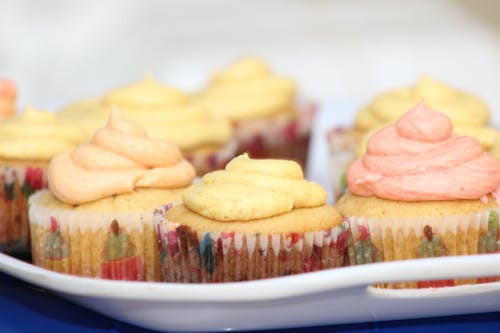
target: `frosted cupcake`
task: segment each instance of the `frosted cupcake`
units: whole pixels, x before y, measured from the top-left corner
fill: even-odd
[[[354,151],[359,158],[365,151],[366,142],[371,135],[385,126],[396,121],[404,113],[422,100],[430,107],[440,111],[449,117],[456,133],[476,137],[485,151],[499,155],[495,156],[500,159],[500,135],[498,131],[488,126],[489,120],[489,111],[487,105],[479,98],[469,93],[455,89],[441,82],[435,80],[427,76],[423,76],[414,86],[387,91],[377,96],[366,106],[360,110],[356,116],[355,123],[352,128],[340,128],[332,129],[328,135],[331,152],[330,167],[334,190],[338,197],[345,189],[345,171],[347,166],[354,158]]]
[[[32,255],[34,264],[54,271],[81,276],[121,280],[143,280],[154,281],[160,279],[158,248],[153,227],[153,211],[163,203],[179,201],[183,190],[190,185],[195,175],[195,169],[184,159],[176,146],[157,139],[150,139],[143,127],[123,118],[114,110],[106,127],[97,131],[90,142],[77,146],[73,151],[60,154],[51,159],[48,169],[49,191],[41,191],[31,196],[29,213],[32,241]]]
[[[475,138],[452,134],[452,125],[450,119],[442,113],[430,109],[421,103],[399,118],[397,123],[384,128],[372,136],[368,142],[367,153],[350,165],[347,175],[348,191],[335,206],[350,225],[350,246],[348,250],[350,264],[361,264],[373,262],[498,252],[499,239],[498,218],[500,200],[500,162],[493,156],[483,151],[480,144]],[[392,287],[421,287],[451,285],[478,282],[474,279],[421,282],[411,282],[392,285]]]
[[[236,153],[236,143],[231,140],[232,130],[230,123],[226,120],[213,118],[203,107],[191,103],[187,95],[182,92],[159,83],[148,75],[144,80],[106,93],[101,98],[97,99],[78,102],[59,111],[58,116],[62,121],[72,124],[79,124],[84,127],[89,136],[105,124],[112,106],[119,108],[124,117],[144,126],[151,137],[171,142],[179,147],[188,160],[192,162],[199,175],[223,167]]]
[[[167,205],[156,212],[155,223],[160,245],[164,280],[168,282],[224,282],[250,280],[274,277],[343,266],[345,251],[346,227],[337,211],[331,206],[325,204],[326,192],[317,184],[304,180],[300,166],[293,161],[279,160],[254,160],[242,155],[232,160],[224,170],[212,172],[203,177],[201,183],[190,188],[183,195],[183,204],[174,207]]]
[[[85,141],[85,135],[79,128],[60,124],[53,114],[28,107],[23,114],[11,116],[0,122],[0,195],[3,199],[0,203],[0,250],[14,254],[20,254],[29,252],[29,229],[27,203],[28,196],[35,191],[46,187],[45,171],[51,157],[61,152],[72,148],[79,143]]]
[[[216,73],[207,87],[196,95],[195,100],[209,109],[214,116],[229,120],[234,124],[236,137],[240,147],[240,152],[247,152],[253,157],[293,159],[305,167],[312,121],[315,109],[314,105],[301,105],[297,99],[297,87],[295,82],[289,78],[275,75],[262,59],[248,57],[237,60],[227,68]]]
[[[15,103],[17,92],[15,84],[11,81],[3,79],[0,79],[0,120],[16,113]]]

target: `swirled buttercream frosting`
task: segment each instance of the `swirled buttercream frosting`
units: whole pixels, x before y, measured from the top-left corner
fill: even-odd
[[[297,88],[295,82],[288,78],[274,75],[266,64],[258,58],[248,57],[237,60],[227,68],[215,74],[211,82],[196,100],[206,107],[216,116],[234,121],[254,119],[294,111],[295,97]]]
[[[247,221],[280,215],[291,211],[295,208],[305,208],[323,206],[326,201],[326,193],[318,184],[304,180],[301,168],[296,162],[284,160],[253,160],[245,154],[230,161],[225,169],[206,174],[199,185],[193,186],[183,193],[183,202],[186,207],[204,217],[219,221]]]
[[[144,127],[124,119],[116,110],[112,110],[107,126],[95,133],[90,143],[81,144],[72,151],[59,154],[52,159],[48,168],[48,181],[50,190],[58,199],[69,204],[79,204],[96,200],[113,195],[131,192],[136,188],[178,188],[190,185],[195,176],[195,171],[191,164],[182,158],[180,151],[175,145],[156,139],[150,139]]]
[[[9,117],[0,122],[0,156],[9,159],[36,160],[48,160],[56,154],[71,149],[78,144],[84,142],[86,138],[85,133],[77,127],[61,123],[57,119],[55,115],[49,112],[36,110],[29,106],[24,113]]]
[[[430,109],[422,101],[398,120],[396,124],[384,128],[373,135],[368,142],[366,154],[360,159],[354,161],[348,169],[347,180],[350,192],[360,196],[375,196],[386,199],[404,201],[421,201],[467,199],[479,199],[491,193],[495,195],[500,187],[500,162],[493,156],[483,151],[479,143],[475,138],[452,134],[453,127],[450,120],[445,114]]]
[[[404,113],[415,105],[421,100],[425,100],[426,105],[435,110],[439,110],[448,116],[455,127],[459,126],[464,127],[478,127],[486,125],[489,120],[489,113],[487,105],[479,98],[469,93],[455,89],[448,85],[439,81],[433,79],[428,76],[424,76],[413,86],[406,88],[391,90],[378,95],[374,100],[357,114],[355,124],[356,128],[364,131],[396,121]]]

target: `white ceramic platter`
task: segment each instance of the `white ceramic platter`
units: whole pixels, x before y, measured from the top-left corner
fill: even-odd
[[[71,301],[116,319],[150,329],[180,331],[250,330],[366,322],[496,311],[500,311],[500,282],[433,289],[407,290],[384,290],[368,286],[374,283],[432,279],[461,278],[500,275],[500,254],[426,259],[364,265],[257,281],[206,285],[200,284],[182,284],[114,281],[74,277],[45,270],[0,253],[0,270],[11,275],[54,292]]]

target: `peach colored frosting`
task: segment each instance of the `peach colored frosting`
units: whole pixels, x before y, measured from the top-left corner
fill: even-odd
[[[14,83],[8,80],[0,79],[0,120],[5,118],[15,113],[15,101],[17,93],[16,87]]]
[[[178,148],[163,141],[149,138],[145,129],[141,126],[123,119],[117,111],[113,110],[110,116],[107,126],[97,131],[90,142],[76,147],[73,151],[60,154],[54,157],[49,165],[48,172],[48,181],[50,190],[58,199],[69,204],[79,204],[96,200],[113,195],[131,192],[136,188],[178,188],[190,185],[195,176],[195,171],[191,164],[183,159]]]
[[[348,170],[347,180],[350,192],[362,196],[375,196],[391,200],[410,201],[421,201],[467,199],[478,199],[490,193],[497,197],[500,186],[500,162],[493,156],[483,151],[478,141],[471,137],[452,134],[452,125],[448,117],[442,113],[429,109],[421,102],[398,120],[396,124],[384,128],[369,138],[366,155],[352,163]]]

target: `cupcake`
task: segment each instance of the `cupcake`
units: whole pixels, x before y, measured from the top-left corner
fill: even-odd
[[[17,92],[16,87],[14,83],[8,80],[0,79],[0,120],[1,120],[11,115],[15,114],[16,110],[15,109],[15,103]]]
[[[105,124],[112,106],[118,107],[124,117],[145,127],[151,137],[168,141],[178,146],[186,157],[195,167],[199,175],[223,167],[236,153],[236,144],[232,139],[232,131],[231,124],[226,120],[213,118],[202,106],[192,104],[185,93],[160,84],[150,76],[146,76],[145,80],[105,93],[101,98],[77,102],[64,108],[58,112],[58,116],[62,121],[72,124],[79,124],[84,128],[90,137],[96,130]]]
[[[58,122],[54,115],[45,111],[37,111],[29,106],[24,113],[8,117],[0,122],[0,194],[3,199],[0,203],[0,251],[21,255],[29,253],[29,229],[27,203],[28,196],[35,191],[46,187],[45,171],[50,158],[60,152],[70,149],[85,139],[85,135],[79,128],[64,125]]]
[[[500,162],[492,155],[483,151],[477,139],[452,133],[452,123],[447,116],[420,103],[399,119],[397,123],[384,128],[369,138],[366,155],[350,164],[347,174],[348,192],[337,202],[336,207],[349,225],[348,257],[350,265],[376,262],[422,258],[499,252],[500,233],[498,226],[498,218],[500,199]],[[477,279],[422,282],[406,282],[389,286],[397,288],[453,285],[478,282]]]
[[[196,101],[207,108],[216,117],[230,120],[234,124],[236,138],[240,148],[240,153],[247,152],[253,157],[266,158],[281,158],[295,160],[305,167],[312,122],[315,109],[313,104],[299,103],[297,99],[297,87],[295,82],[289,78],[275,75],[264,61],[258,58],[246,57],[238,60],[225,69],[215,73],[210,83],[194,97]]]
[[[331,206],[325,204],[326,193],[319,185],[304,180],[300,166],[294,161],[268,159],[260,160],[251,159],[245,154],[230,161],[225,170],[215,171],[204,176],[199,184],[188,189],[183,195],[182,204],[175,206],[167,205],[155,212],[155,223],[161,254],[163,279],[167,282],[228,282],[268,278],[338,267],[344,264],[346,236],[346,227],[337,211]]]
[[[97,131],[90,142],[79,145],[72,151],[62,153],[52,158],[47,170],[49,190],[40,191],[29,198],[29,217],[31,229],[33,264],[54,271],[81,276],[119,280],[142,280],[153,281],[160,280],[158,249],[153,224],[153,211],[163,203],[180,201],[181,194],[195,177],[195,171],[191,164],[184,159],[176,146],[157,139],[150,139],[143,127],[125,119],[116,111],[112,111],[107,126]]]
[[[345,171],[348,165],[355,157],[354,153],[357,152],[357,157],[361,157],[365,150],[366,142],[371,135],[385,126],[396,121],[405,111],[411,108],[423,99],[429,107],[440,111],[449,117],[456,133],[464,135],[473,136],[478,139],[483,149],[500,157],[500,132],[488,126],[489,120],[489,111],[487,105],[479,98],[469,93],[455,89],[441,82],[435,80],[427,76],[423,76],[414,86],[385,92],[377,96],[366,106],[360,110],[356,116],[355,123],[352,128],[334,128],[328,134],[331,155],[330,168],[334,191],[338,199],[345,189]]]

